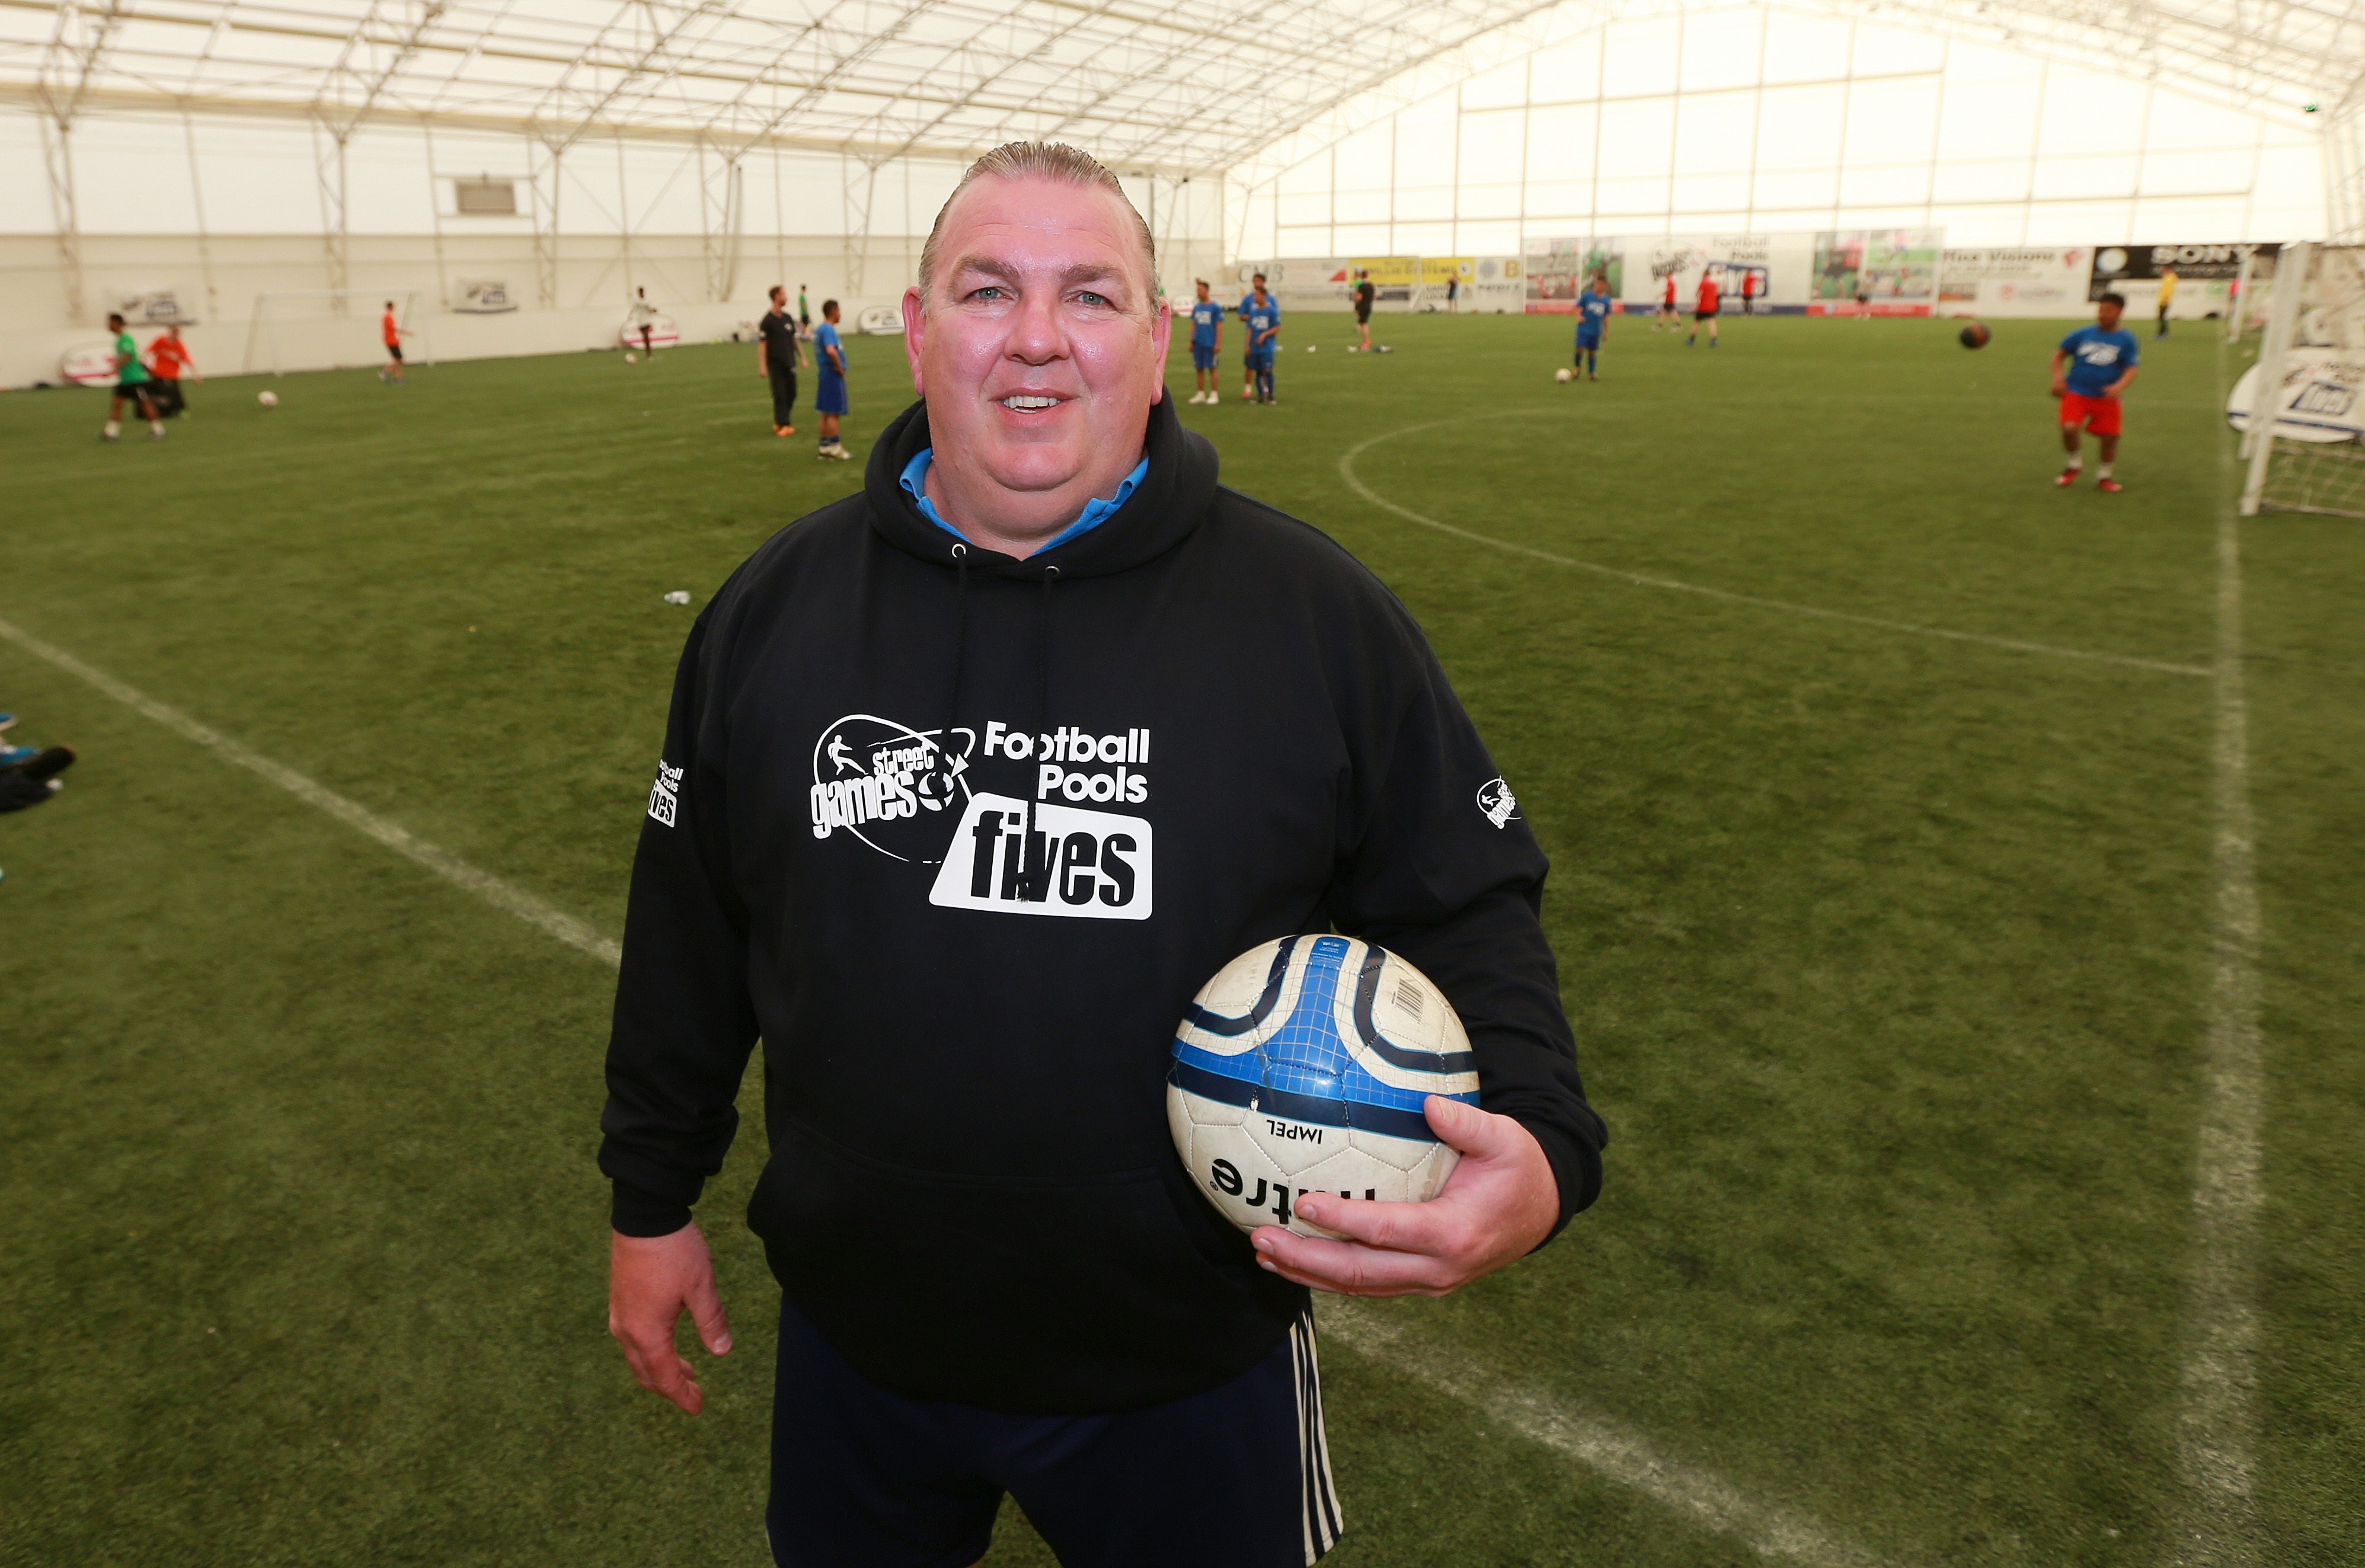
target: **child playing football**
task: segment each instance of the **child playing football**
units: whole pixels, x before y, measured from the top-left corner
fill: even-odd
[[[2121,395],[2137,375],[2139,347],[2135,335],[2119,328],[2126,300],[2118,293],[2105,293],[2098,303],[2097,324],[2078,329],[2063,339],[2051,357],[2052,392],[2060,401],[2059,424],[2068,464],[2055,483],[2065,487],[2075,484],[2082,466],[2082,431],[2090,428],[2100,442],[2099,489],[2115,494],[2124,488],[2113,477],[2113,465],[2122,429]]]
[[[1597,354],[1604,338],[1610,304],[1606,277],[1597,273],[1578,299],[1578,321],[1575,343],[1575,357],[1587,380],[1597,380]]]
[[[1212,301],[1209,282],[1196,279],[1195,290],[1196,297],[1190,313],[1192,327],[1190,344],[1194,375],[1194,393],[1190,402],[1212,404],[1218,403],[1218,357],[1224,306]]]

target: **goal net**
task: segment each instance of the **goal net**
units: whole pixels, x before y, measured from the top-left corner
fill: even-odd
[[[404,358],[411,364],[434,364],[420,290],[344,290],[269,291],[256,295],[249,323],[242,365],[244,374],[283,375],[291,370],[330,369],[382,364],[387,361],[380,319],[390,304],[402,332]]]
[[[2257,364],[2238,381],[2228,402],[2227,420],[2244,433],[2244,454],[2249,465],[2239,510],[2247,516],[2271,510],[2365,518],[2365,246],[2302,244],[2283,248]]]

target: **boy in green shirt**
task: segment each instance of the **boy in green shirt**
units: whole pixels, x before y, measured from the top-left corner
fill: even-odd
[[[102,433],[105,441],[119,440],[121,407],[126,398],[132,400],[151,424],[151,439],[163,439],[165,432],[149,388],[150,375],[141,363],[138,343],[126,328],[125,319],[118,313],[108,315],[108,326],[115,335],[113,364],[118,380],[110,397],[108,418]]]

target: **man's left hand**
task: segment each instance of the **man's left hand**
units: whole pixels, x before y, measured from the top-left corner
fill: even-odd
[[[1375,1203],[1323,1193],[1306,1193],[1295,1205],[1297,1215],[1349,1239],[1303,1237],[1280,1226],[1262,1226],[1251,1236],[1261,1265],[1298,1283],[1335,1294],[1369,1296],[1443,1295],[1525,1255],[1544,1240],[1560,1215],[1556,1179],[1536,1138],[1516,1120],[1433,1094],[1423,1106],[1431,1129],[1463,1156],[1441,1192],[1427,1203]]]

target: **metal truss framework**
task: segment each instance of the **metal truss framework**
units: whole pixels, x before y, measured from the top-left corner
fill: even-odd
[[[566,151],[588,134],[695,144],[704,183],[709,287],[726,279],[735,251],[741,161],[755,148],[808,148],[846,159],[849,228],[866,233],[876,170],[900,157],[959,160],[1018,136],[1072,140],[1125,174],[1173,179],[1216,174],[1239,192],[1418,96],[1551,40],[1626,17],[1732,5],[1736,0],[1381,0],[1349,7],[1315,0],[1206,0],[1186,10],[1134,0],[0,0],[0,100],[31,105],[42,118],[62,263],[80,278],[70,149],[75,117],[96,109],[303,118],[314,126],[330,277],[343,286],[346,144],[364,124],[384,121],[510,132],[529,140],[541,292],[555,289],[558,169]],[[2109,69],[2249,110],[2292,117],[2315,105],[2329,143],[2333,212],[2348,231],[2365,225],[2365,0],[1791,0],[1788,8],[1865,18]]]

